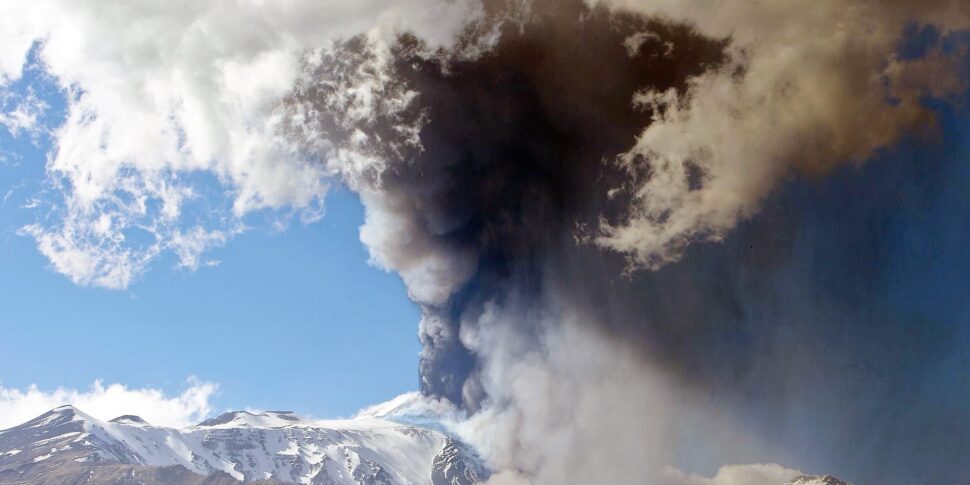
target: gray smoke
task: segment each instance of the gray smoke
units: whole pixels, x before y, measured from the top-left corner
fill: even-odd
[[[421,371],[423,390],[475,409],[480,403],[473,377],[474,359],[458,340],[461,320],[473,321],[486,303],[508,297],[523,299],[538,298],[545,269],[559,252],[577,249],[578,228],[593,226],[605,214],[623,214],[629,201],[611,200],[609,190],[627,179],[623,169],[611,161],[630,147],[650,119],[650,112],[633,108],[630,97],[640,89],[686,89],[687,79],[722,61],[723,41],[702,38],[684,26],[668,26],[633,14],[615,13],[602,6],[591,10],[579,1],[517,8],[509,4],[489,4],[485,19],[471,25],[454,51],[430,50],[417,38],[406,34],[389,45],[360,36],[308,62],[306,80],[292,95],[293,130],[309,143],[324,139],[329,160],[361,195],[369,211],[361,235],[377,263],[401,273],[413,298],[424,307],[421,335],[426,345]],[[639,55],[630,57],[627,39],[645,31],[658,36],[639,45]],[[673,44],[680,56],[667,54]]]
[[[900,416],[901,410],[926,403],[893,397],[927,381],[955,329],[884,307],[892,241],[878,219],[919,214],[892,195],[900,186],[919,194],[933,193],[926,179],[945,180],[946,166],[916,178],[906,163],[862,176],[839,166],[872,158],[910,135],[933,136],[938,114],[926,100],[954,100],[965,93],[966,47],[954,31],[968,26],[968,8],[959,2],[815,2],[810,7],[782,1],[766,7],[740,2],[634,2],[623,7],[574,1],[485,1],[481,15],[469,21],[454,45],[430,44],[417,33],[360,35],[306,55],[299,83],[283,104],[287,134],[360,195],[367,212],[361,235],[376,265],[398,272],[422,310],[421,392],[452,401],[473,414],[462,430],[478,442],[501,480],[544,484],[653,482],[666,466],[686,460],[700,463],[799,459],[805,463],[904,479],[911,472],[896,457],[947,463],[970,451],[968,438],[911,435],[921,425],[954,426],[953,415]],[[816,178],[834,170],[845,191],[818,190]],[[903,53],[906,41],[924,29],[932,34],[915,55]],[[915,440],[913,446],[879,444],[890,438]],[[857,451],[844,447],[874,432]],[[937,470],[952,480],[952,466]]]

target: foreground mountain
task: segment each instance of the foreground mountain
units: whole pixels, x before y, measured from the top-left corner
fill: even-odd
[[[231,412],[184,429],[155,427],[136,416],[122,416],[107,422],[98,420],[71,406],[62,406],[19,426],[0,432],[0,484],[60,484],[71,483],[124,484],[237,484],[243,481],[264,484],[297,483],[322,485],[472,485],[486,478],[484,467],[469,448],[441,431],[398,423],[376,417],[366,417],[337,421],[309,421],[287,412]]]

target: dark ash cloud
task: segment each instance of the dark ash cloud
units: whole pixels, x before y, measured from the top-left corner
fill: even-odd
[[[620,185],[626,176],[612,160],[631,147],[653,113],[631,106],[632,94],[644,89],[684,89],[686,80],[721,61],[724,41],[704,38],[685,26],[660,23],[635,14],[613,12],[604,7],[589,9],[580,1],[538,3],[528,12],[511,12],[495,5],[483,23],[470,26],[464,41],[471,46],[481,42],[478,36],[498,34],[499,40],[486,52],[469,58],[445,52],[428,52],[417,38],[405,34],[390,50],[394,60],[386,66],[392,82],[383,86],[384,96],[405,98],[404,90],[419,93],[414,103],[398,113],[364,125],[368,138],[384,142],[366,147],[378,157],[400,161],[374,177],[373,183],[394,201],[390,211],[414,224],[411,228],[441,252],[472,255],[474,269],[446,300],[425,304],[424,352],[421,365],[422,390],[476,408],[482,395],[462,395],[466,380],[474,372],[474,360],[458,340],[458,326],[464,315],[476,313],[487,300],[500,299],[509,291],[537,295],[549,255],[576,244],[577,227],[593,227],[604,213],[621,213],[626,203],[608,198],[610,188]],[[344,86],[323,82],[297,91],[292,101],[321,111],[319,131],[338,145],[350,145],[359,124],[345,125],[341,119],[348,106],[320,104]],[[365,38],[356,38],[322,61],[309,79],[312,83],[342,77],[359,67],[362,57],[372,56]],[[392,267],[424,257],[427,245],[397,255]],[[400,126],[420,126],[420,144],[411,144]],[[632,53],[629,40],[642,38]]]
[[[678,8],[659,1],[656,11],[538,0],[533,2],[491,1],[452,48],[428,48],[419,35],[406,33],[390,40],[362,35],[307,57],[301,82],[285,103],[290,134],[361,196],[368,213],[361,235],[377,265],[399,272],[422,310],[421,391],[498,421],[487,440],[493,462],[532,483],[576,483],[604,457],[577,452],[592,447],[645,467],[660,466],[686,448],[695,463],[796,460],[828,471],[888,483],[961,476],[951,465],[970,450],[967,434],[946,435],[944,428],[963,429],[953,400],[970,392],[956,376],[968,369],[955,342],[967,341],[956,314],[901,307],[900,288],[924,283],[916,272],[899,272],[900,263],[912,264],[898,238],[949,196],[939,194],[956,168],[951,163],[925,168],[885,149],[907,139],[915,155],[953,159],[908,136],[943,119],[943,133],[953,129],[952,114],[933,108],[927,99],[954,101],[964,94],[965,53],[958,37],[943,29],[920,56],[896,56],[905,23],[922,11],[900,7],[874,17],[850,8],[853,26],[878,26],[857,42],[813,37],[826,32],[829,15],[841,11],[833,1],[818,4],[819,18],[786,29],[759,24],[726,34],[725,18],[704,18],[687,7],[683,24],[672,20]],[[942,230],[921,241],[938,263],[963,260],[949,239],[956,234]],[[641,483],[637,468],[616,467],[613,483]],[[732,425],[714,424],[709,436],[700,429],[722,414],[731,415]],[[859,173],[843,163],[885,157]],[[913,461],[939,464],[933,471],[913,469]],[[944,402],[917,396],[928,390]],[[581,400],[574,410],[558,401]],[[790,56],[803,55],[804,72]]]

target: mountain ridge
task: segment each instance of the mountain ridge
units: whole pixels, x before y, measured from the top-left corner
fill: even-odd
[[[263,484],[302,483],[320,485],[474,485],[488,476],[485,467],[471,448],[442,431],[378,418],[361,418],[325,421],[306,420],[291,412],[275,411],[256,413],[245,411],[230,412],[182,429],[153,426],[138,416],[124,415],[104,422],[69,405],[55,408],[18,426],[0,432],[0,483],[23,484],[98,483],[113,484],[155,483],[178,484],[237,484],[241,482]]]

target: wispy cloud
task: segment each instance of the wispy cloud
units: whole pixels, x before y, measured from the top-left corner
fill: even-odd
[[[28,136],[36,143],[40,136],[50,128],[43,123],[43,117],[49,107],[47,102],[39,98],[33,90],[29,88],[22,93],[14,93],[8,90],[0,93],[0,123],[13,137]]]

